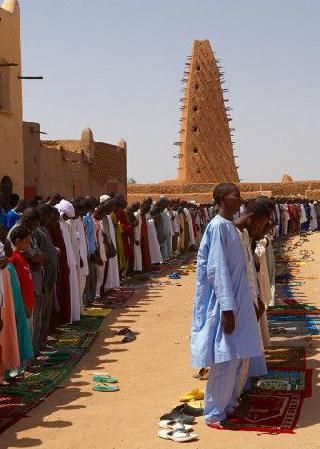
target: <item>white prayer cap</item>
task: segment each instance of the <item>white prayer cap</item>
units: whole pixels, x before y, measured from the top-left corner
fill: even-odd
[[[101,195],[100,198],[100,204],[106,201],[111,197],[105,194],[103,195]]]
[[[64,214],[69,218],[74,218],[75,216],[75,211],[73,206],[69,201],[62,199],[55,207],[57,208],[61,215]]]

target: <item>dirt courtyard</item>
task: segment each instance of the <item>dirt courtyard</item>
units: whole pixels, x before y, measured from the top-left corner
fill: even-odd
[[[113,311],[105,320],[99,337],[90,350],[73,372],[72,378],[23,418],[0,436],[0,449],[14,448],[79,449],[157,449],[171,447],[178,443],[162,440],[157,437],[159,416],[179,404],[179,396],[195,387],[205,385],[192,377],[189,352],[189,338],[195,276],[193,272],[178,281],[172,281],[171,285],[141,288],[128,303],[128,308]],[[292,344],[304,344],[307,348],[307,368],[314,368],[313,396],[305,401],[295,434],[270,435],[247,432],[218,431],[206,427],[200,417],[194,431],[199,435],[199,441],[186,444],[193,449],[224,448],[241,449],[307,448],[312,449],[320,448],[320,400],[318,375],[320,363],[319,338],[298,337],[292,340]],[[316,275],[318,279],[308,279],[300,288],[309,304],[320,306],[320,233],[312,235],[298,250],[304,249],[313,250],[314,260],[301,267],[301,275]],[[119,378],[120,391],[115,393],[101,393],[93,391],[92,374],[99,372],[108,372]],[[125,345],[115,332],[126,325],[138,333],[137,340]]]

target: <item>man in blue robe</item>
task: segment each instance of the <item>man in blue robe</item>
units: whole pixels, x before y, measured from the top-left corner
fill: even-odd
[[[210,372],[205,397],[205,408],[204,412],[206,424],[216,427],[233,427],[226,419],[237,404],[238,395],[236,379],[241,373],[243,361],[253,357],[260,357],[262,353],[261,338],[253,302],[251,297],[246,269],[246,259],[240,241],[238,233],[233,222],[233,216],[240,207],[241,201],[239,189],[235,184],[218,184],[214,192],[214,198],[219,207],[218,213],[207,227],[201,242],[198,254],[196,282],[196,293],[194,305],[191,338],[192,363],[194,368],[210,367]]]

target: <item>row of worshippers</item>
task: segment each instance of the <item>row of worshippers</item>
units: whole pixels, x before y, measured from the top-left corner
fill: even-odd
[[[28,203],[22,199],[6,215],[6,219],[0,227],[0,344],[1,348],[0,373],[9,372],[9,376],[14,376],[27,367],[34,355],[38,354],[45,345],[49,332],[61,324],[79,322],[83,307],[104,296],[109,290],[120,287],[120,279],[135,272],[149,271],[176,254],[185,254],[199,245],[203,231],[213,216],[213,206],[201,207],[193,203],[172,201],[162,198],[155,202],[148,198],[140,204],[128,207],[124,195],[111,193],[102,196],[98,202],[95,198],[79,198],[69,201],[56,194],[46,202],[40,201]]]
[[[273,215],[275,208],[275,203],[267,197],[262,197],[246,202],[240,217],[238,213],[242,203],[238,187],[234,184],[219,184],[214,191],[214,199],[218,207],[217,214],[206,228],[198,250],[196,281],[196,292],[194,304],[191,335],[192,367],[202,370],[209,369],[208,380],[205,395],[204,417],[207,424],[212,427],[236,430],[237,426],[231,418],[236,412],[245,413],[240,401],[241,395],[250,387],[252,378],[267,374],[264,348],[270,347],[270,337],[267,323],[266,310],[272,302],[272,285],[274,274],[274,261],[271,236],[274,226]]]
[[[214,213],[214,208],[210,205],[200,205],[193,202],[185,202],[178,200],[169,200],[163,196],[158,201],[154,201],[150,198],[146,198],[142,203],[134,203],[128,210],[129,221],[133,229],[132,244],[133,266],[132,271],[150,271],[152,267],[165,262],[173,256],[186,254],[190,251],[198,247],[203,233],[207,225],[213,217]]]
[[[274,219],[275,225],[274,232],[276,237],[299,233],[299,232],[316,231],[320,229],[320,204],[316,201],[310,201],[297,198],[295,199],[279,199],[276,203],[274,213]]]

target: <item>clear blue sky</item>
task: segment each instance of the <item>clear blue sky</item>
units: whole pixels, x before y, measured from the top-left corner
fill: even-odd
[[[319,54],[320,32],[320,0],[73,0],[20,0],[22,25],[23,71],[24,75],[44,75],[45,81],[24,81],[24,119],[39,122],[50,138],[78,138],[83,127],[90,126],[97,140],[115,143],[122,137],[128,142],[128,174],[141,182],[169,179],[176,176],[176,160],[172,158],[176,152],[173,142],[177,140],[180,114],[179,103],[182,76],[187,55],[190,51],[193,39],[209,39],[223,64],[233,113],[236,145],[239,156],[241,178],[247,181],[277,181],[285,171],[295,179],[320,179],[319,151],[320,147],[320,59]]]

